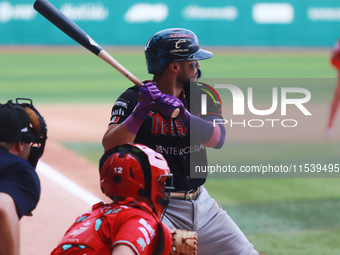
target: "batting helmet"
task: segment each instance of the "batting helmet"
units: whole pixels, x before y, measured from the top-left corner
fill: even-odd
[[[167,179],[170,178],[172,183],[172,175],[166,161],[163,156],[146,146],[138,144],[129,144],[119,145],[105,153],[100,160],[100,171],[101,187],[104,194],[109,197],[119,196],[122,197],[133,197],[131,198],[144,197],[151,198],[155,213],[160,218],[164,208],[169,204],[169,197],[165,192],[170,190],[172,185],[170,187],[166,186]]]
[[[148,73],[155,74],[160,74],[172,63],[176,61],[191,60],[201,60],[211,58],[213,54],[211,52],[201,49],[196,35],[192,31],[185,29],[178,28],[169,29],[163,30],[157,33],[150,38],[145,48],[146,64],[147,62]]]

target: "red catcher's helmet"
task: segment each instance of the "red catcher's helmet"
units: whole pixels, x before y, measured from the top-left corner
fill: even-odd
[[[167,187],[166,184],[167,179],[170,178],[172,184],[172,175],[166,161],[162,155],[144,145],[128,143],[130,144],[119,145],[105,153],[100,160],[100,171],[101,187],[104,194],[109,197],[119,196],[122,197],[133,197],[131,198],[144,197],[151,198],[151,199],[155,212],[160,219],[164,208],[169,204],[169,196],[165,193],[173,187]]]

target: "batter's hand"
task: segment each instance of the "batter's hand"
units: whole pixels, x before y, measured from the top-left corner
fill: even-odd
[[[171,117],[171,115],[175,109],[179,109],[181,106],[181,101],[177,98],[173,96],[165,94],[162,94],[158,99],[157,97],[155,108],[161,111],[162,114],[168,117]]]
[[[151,109],[154,108],[155,104],[155,100],[156,100],[162,95],[163,95],[158,89],[155,82],[149,82],[140,88],[139,93],[139,100],[132,114],[139,119],[144,120]]]
[[[162,94],[156,101],[157,108],[161,111],[162,114],[170,118],[172,113],[175,109],[179,109],[180,111],[176,118],[177,119],[185,123],[188,123],[190,119],[190,114],[186,109],[182,101],[176,97],[171,95],[166,95]]]
[[[198,240],[197,233],[193,231],[189,231],[176,229],[177,230],[172,230],[170,231],[172,239],[172,243],[171,248],[169,255],[196,255],[197,253],[197,248]]]

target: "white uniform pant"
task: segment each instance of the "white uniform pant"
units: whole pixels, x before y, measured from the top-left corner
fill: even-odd
[[[188,201],[184,200],[172,199],[171,200],[162,221],[171,229],[183,229],[197,232],[198,236],[198,255],[258,255],[258,252],[254,249],[252,244],[248,240],[243,233],[225,211],[219,206],[215,200],[210,197],[206,189],[201,185],[201,192],[199,196],[196,200]]]

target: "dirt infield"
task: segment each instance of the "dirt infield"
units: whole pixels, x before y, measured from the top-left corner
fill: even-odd
[[[100,142],[103,134],[106,130],[110,113],[111,105],[36,105],[40,112],[44,115],[48,128],[48,139],[46,149],[42,159],[46,163],[94,195],[105,201],[109,200],[102,195],[99,185],[98,170],[96,165],[81,157],[74,152],[63,147],[59,142]],[[21,222],[21,231],[22,255],[49,254],[62,237],[64,233],[78,215],[90,209],[90,204],[73,195],[40,172],[38,172],[41,181],[42,193],[37,209],[33,213],[33,217],[24,217]],[[309,117],[301,116],[299,110],[289,117],[289,119],[296,118],[300,124],[295,128],[285,128],[275,122],[275,128],[268,124],[272,122],[265,122],[264,126],[260,128],[250,127],[247,122],[251,119],[267,119],[247,116],[233,120],[241,122],[245,119],[246,127],[240,128],[230,127],[231,118],[226,116],[230,116],[227,105],[224,117],[229,121],[226,125],[227,131],[226,142],[301,142],[324,141],[323,132],[328,114],[328,105],[313,105],[308,108],[313,116]],[[259,125],[259,121],[252,121],[250,125]],[[282,116],[271,116],[272,119],[282,119]],[[335,126],[340,126],[339,120]],[[339,135],[334,140],[339,141]]]
[[[105,201],[109,201],[101,192],[99,184],[98,166],[79,156],[75,153],[61,146],[60,142],[64,141],[73,142],[89,142],[100,141],[106,129],[110,112],[111,106],[107,105],[94,107],[90,106],[66,105],[61,106],[49,105],[44,106],[37,106],[45,118],[48,128],[48,138],[45,152],[41,160],[43,161],[96,196]],[[49,254],[60,240],[67,229],[73,222],[78,215],[90,209],[90,204],[81,200],[73,195],[40,172],[38,172],[41,182],[42,193],[41,198],[36,210],[33,211],[33,217],[24,217],[21,222],[21,231],[22,255]]]

